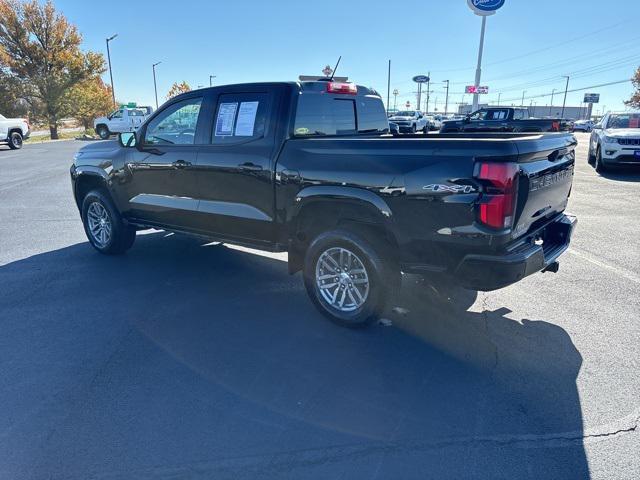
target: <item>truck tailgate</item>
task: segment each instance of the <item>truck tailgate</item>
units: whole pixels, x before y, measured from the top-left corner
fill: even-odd
[[[571,190],[574,171],[576,139],[570,134],[547,134],[516,142],[519,153],[518,158],[520,173],[518,188],[518,196],[513,236],[518,237],[524,234],[532,228],[542,224],[563,211],[566,207]]]

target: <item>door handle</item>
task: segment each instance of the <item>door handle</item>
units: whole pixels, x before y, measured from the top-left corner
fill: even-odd
[[[173,161],[172,165],[174,168],[179,169],[183,169],[192,165],[191,162],[188,162],[184,160],[178,160],[174,162]]]
[[[259,171],[263,170],[263,166],[257,165],[251,162],[247,162],[242,164],[241,165],[240,163],[239,168],[246,171]]]

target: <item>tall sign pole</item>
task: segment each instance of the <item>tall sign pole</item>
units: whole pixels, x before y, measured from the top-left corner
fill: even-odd
[[[414,76],[412,80],[417,83],[418,83],[417,102],[417,106],[416,110],[419,110],[421,107],[421,101],[422,85],[423,83],[427,83],[430,81],[430,77],[427,75],[416,75],[418,76]],[[428,88],[427,90],[427,96],[428,94]]]
[[[480,86],[481,76],[481,71],[486,23],[486,17],[495,14],[496,11],[504,5],[505,0],[467,0],[468,5],[475,14],[482,17],[481,31],[476,72],[475,77],[475,92],[473,95],[473,100],[472,111],[476,111],[478,108],[478,103],[479,99],[478,88]]]
[[[156,73],[156,66],[163,62],[160,62],[162,61],[155,63],[152,66],[153,71],[154,87],[155,97],[156,107],[156,111],[158,108],[158,99],[157,92]]]

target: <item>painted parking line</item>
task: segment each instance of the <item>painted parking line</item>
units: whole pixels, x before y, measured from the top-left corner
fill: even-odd
[[[602,261],[587,253],[577,250],[573,248],[569,248],[567,252],[585,260],[595,265],[613,272],[623,277],[636,283],[640,283],[640,276],[628,270],[608,264]]]

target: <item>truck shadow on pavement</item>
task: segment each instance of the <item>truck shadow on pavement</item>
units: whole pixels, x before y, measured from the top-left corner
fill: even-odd
[[[97,255],[86,242],[0,266],[2,349],[2,431],[11,433],[0,438],[0,476],[11,478],[337,478],[589,478],[576,380],[582,359],[565,330],[542,320],[509,318],[507,308],[489,312],[475,292],[451,291],[436,298],[422,285],[407,285],[401,299],[409,313],[391,316],[394,327],[375,326],[362,332],[338,328],[315,311],[307,298],[299,275],[288,276],[285,262],[175,235],[139,234],[135,247],[123,257]]]

